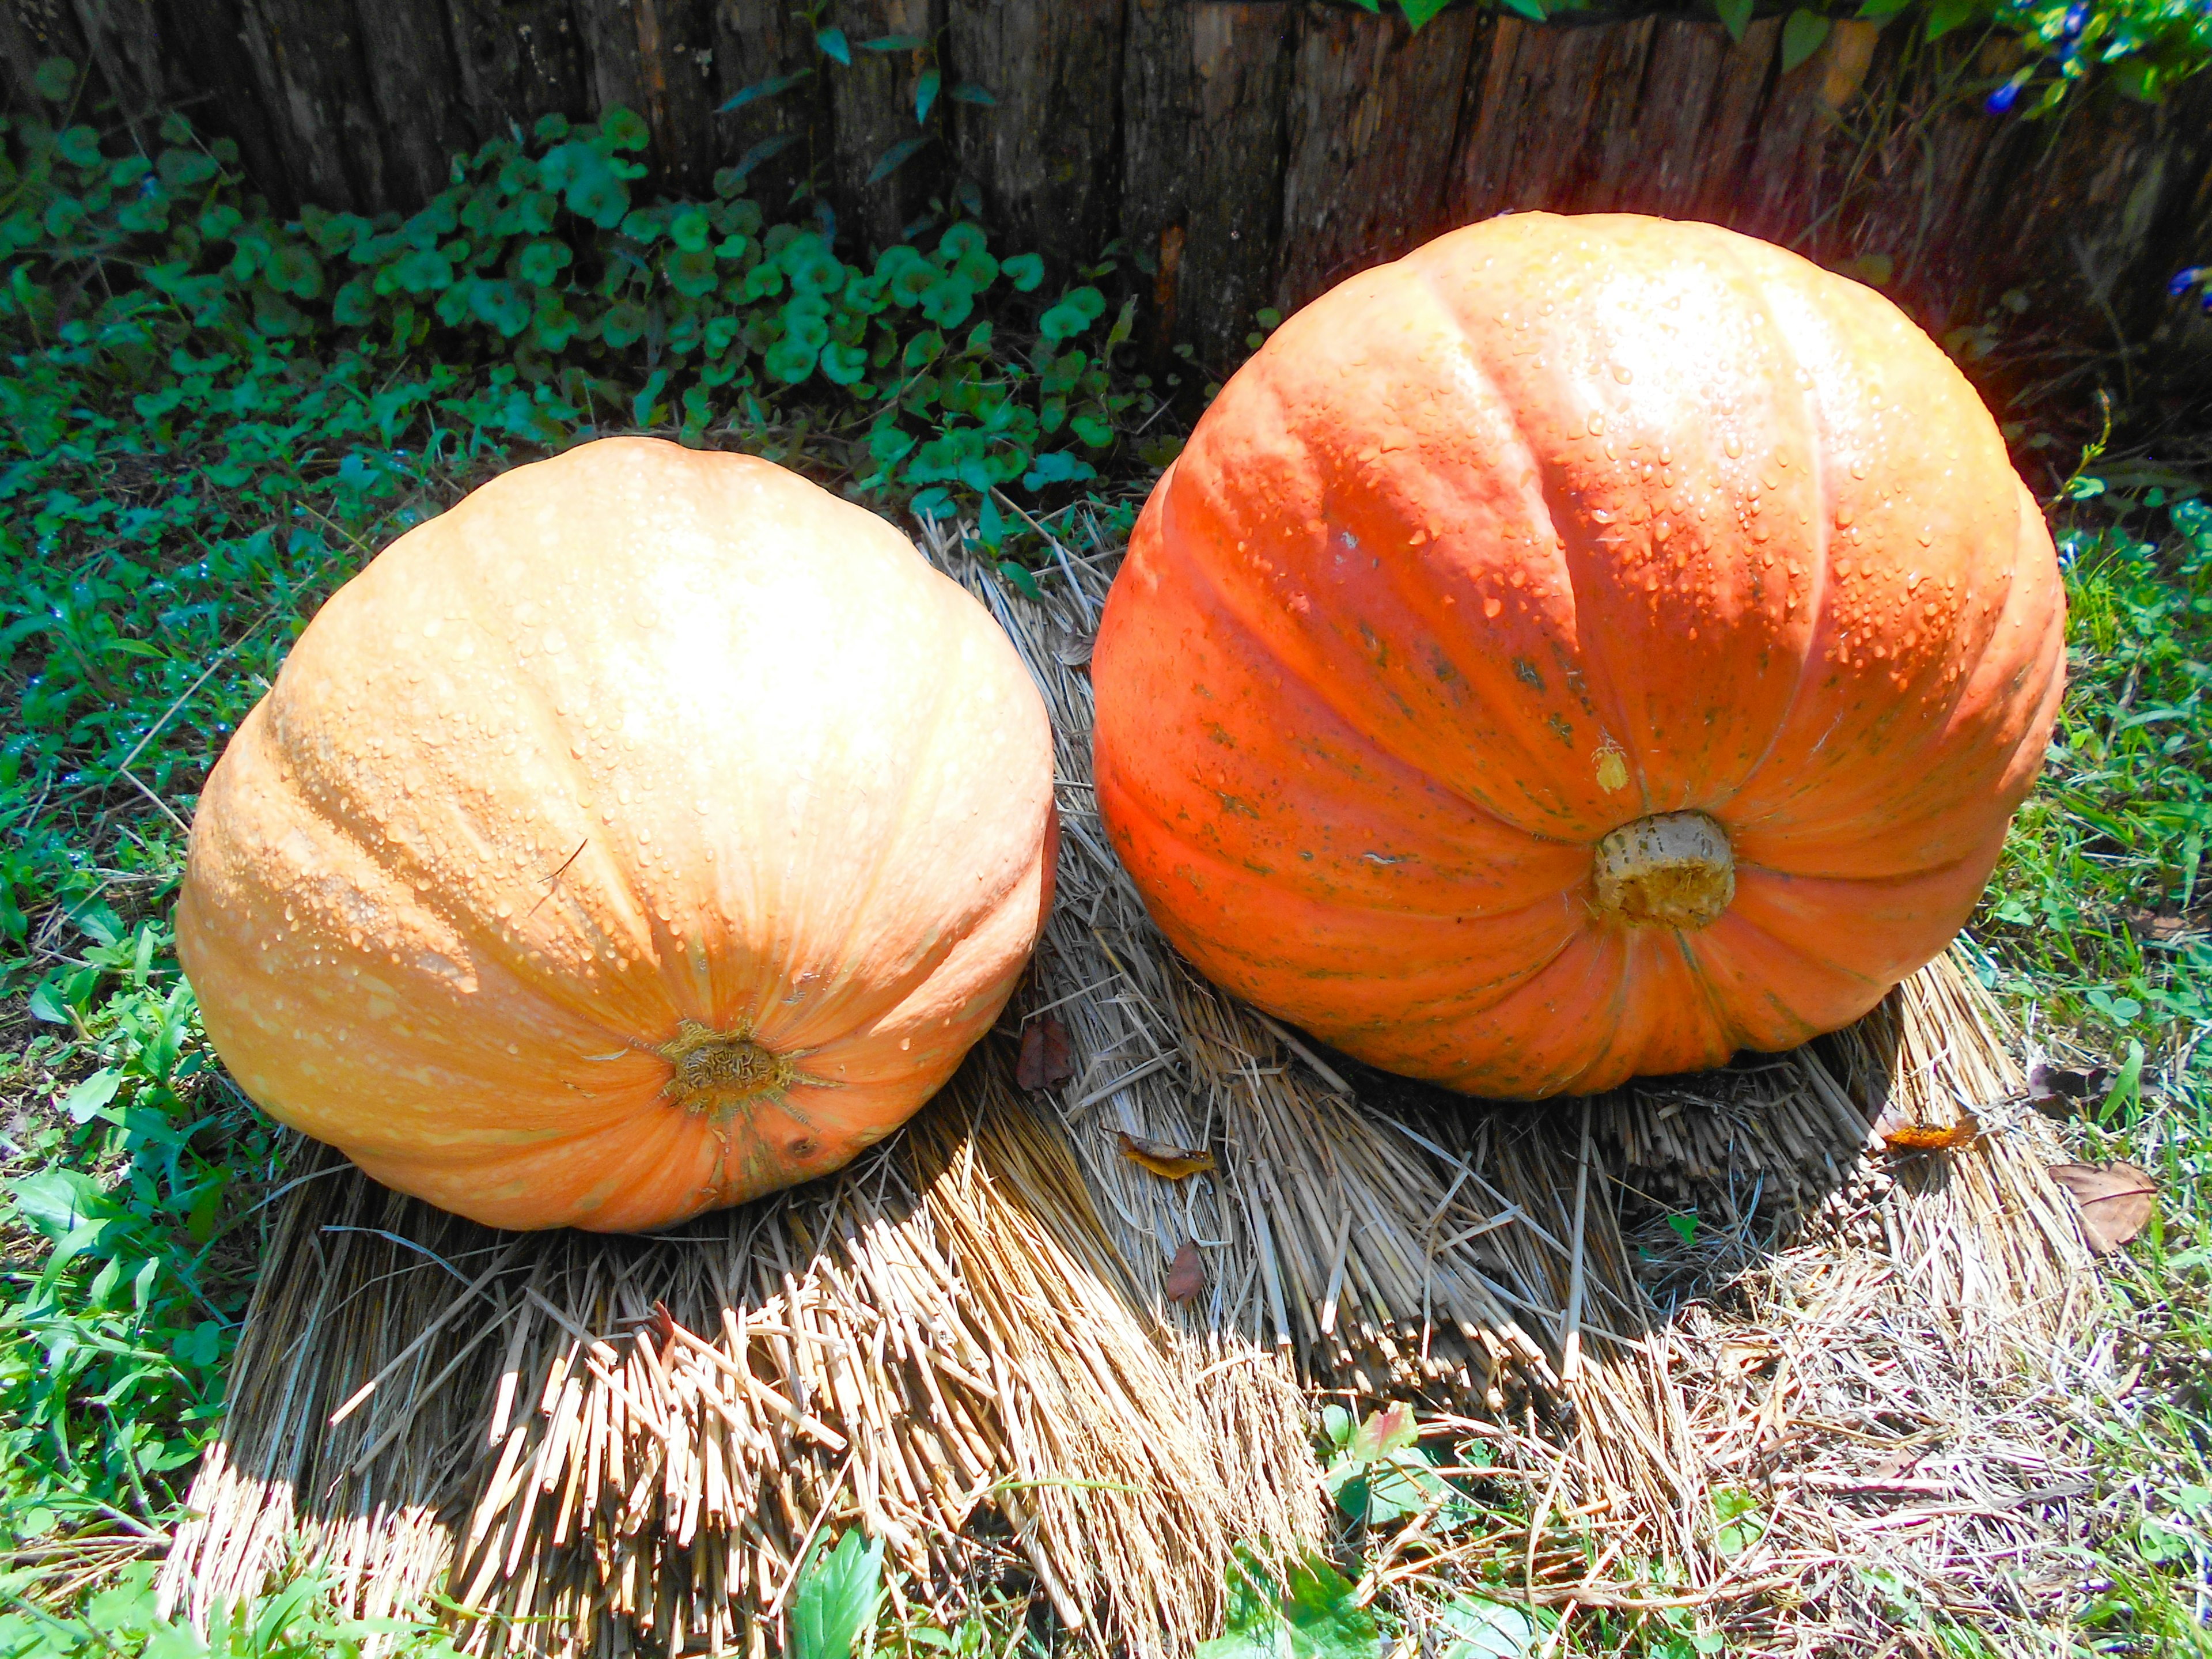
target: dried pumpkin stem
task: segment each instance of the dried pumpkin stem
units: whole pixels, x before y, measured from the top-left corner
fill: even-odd
[[[1733,859],[1726,832],[1716,820],[1701,811],[1680,811],[1645,817],[1612,831],[1598,842],[1594,860],[1595,908],[1601,916],[1625,926],[1699,929],[1710,925],[1727,909],[1735,892]]]
[[[723,1033],[695,1021],[683,1020],[676,1037],[653,1052],[670,1061],[675,1070],[663,1092],[686,1111],[719,1120],[757,1098],[780,1099],[798,1079],[796,1062],[752,1039],[750,1024]]]

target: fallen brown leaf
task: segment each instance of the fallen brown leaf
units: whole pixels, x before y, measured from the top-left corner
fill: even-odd
[[[1888,1151],[1905,1153],[1947,1150],[1971,1144],[1980,1137],[1982,1127],[1978,1116],[1969,1111],[1962,1111],[1958,1122],[1945,1127],[1917,1123],[1909,1109],[1893,1103],[1875,1120],[1874,1131]]]
[[[1881,1127],[1884,1144],[1888,1150],[1898,1152],[1920,1152],[1947,1150],[1972,1144],[1981,1136],[1982,1127],[1979,1119],[1971,1112],[1962,1112],[1958,1121],[1948,1126],[1934,1126],[1903,1121]]]
[[[1121,1131],[1118,1136],[1121,1155],[1156,1175],[1170,1181],[1180,1181],[1197,1173],[1214,1171],[1218,1165],[1211,1151],[1183,1149],[1168,1143],[1139,1138]]]
[[[1032,1021],[1024,1028],[1016,1072],[1016,1081],[1023,1090],[1034,1091],[1063,1081],[1073,1076],[1069,1036],[1063,1024],[1053,1015],[1048,1014]]]
[[[1199,1249],[1194,1241],[1185,1241],[1171,1261],[1164,1288],[1165,1295],[1170,1302],[1182,1303],[1192,1300],[1205,1289],[1206,1272]]]
[[[2100,1255],[2110,1255],[2140,1234],[2153,1212],[2158,1186],[2150,1174],[2132,1164],[2118,1162],[2102,1167],[2073,1164],[2050,1166],[2051,1177],[2076,1200],[2084,1240]]]
[[[2170,902],[2154,909],[2131,909],[2124,913],[2124,924],[2138,940],[2147,943],[2170,943],[2203,927],[2202,916],[2185,915]]]

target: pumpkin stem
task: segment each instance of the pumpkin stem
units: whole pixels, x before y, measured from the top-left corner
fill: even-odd
[[[1709,815],[1692,811],[1650,815],[1613,830],[1597,843],[1593,869],[1596,909],[1602,917],[1626,926],[1659,926],[1692,931],[1709,926],[1726,910],[1735,896],[1733,859],[1724,829]]]
[[[696,1021],[682,1020],[677,1037],[653,1052],[671,1061],[675,1072],[662,1092],[687,1111],[720,1121],[750,1102],[762,1097],[780,1098],[799,1077],[795,1063],[752,1039],[749,1023],[731,1032],[719,1032]]]

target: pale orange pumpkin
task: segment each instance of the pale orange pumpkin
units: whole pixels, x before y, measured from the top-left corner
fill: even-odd
[[[1486,1095],[1534,1097],[1716,1064],[1739,1048],[1779,1050],[1850,1022],[1945,945],[1969,915],[2043,755],[2061,688],[2064,601],[2050,537],[1987,411],[1946,356],[1882,296],[1775,247],[1702,223],[1526,214],[1468,228],[1350,280],[1286,322],[1221,392],[1151,497],[1112,591],[1094,654],[1097,799],[1114,842],[1166,935],[1216,981],[1372,1064]]]
[[[653,1228],[834,1170],[915,1112],[993,1023],[1024,967],[1049,904],[1054,842],[1050,733],[1042,700],[1014,649],[982,608],[882,520],[764,460],[614,438],[507,473],[396,542],[321,609],[211,775],[200,802],[178,915],[179,951],[216,1049],[246,1091],[275,1116],[343,1150],[375,1179],[468,1217],[507,1227]]]

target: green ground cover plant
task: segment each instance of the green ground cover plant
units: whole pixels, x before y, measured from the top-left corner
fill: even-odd
[[[1054,515],[1088,513],[1117,532],[1174,444],[1174,408],[1122,359],[1133,315],[1109,262],[1048,290],[1039,262],[1000,252],[956,204],[914,242],[854,264],[811,202],[779,223],[726,176],[711,202],[638,202],[635,123],[546,124],[458,163],[452,188],[411,218],[270,217],[235,181],[233,154],[172,117],[151,155],[69,118],[70,75],[52,70],[55,118],[0,131],[0,653],[13,720],[0,734],[0,1656],[344,1654],[376,1632],[333,1617],[308,1575],[201,1638],[154,1617],[149,1562],[222,1407],[222,1379],[284,1165],[281,1140],[211,1062],[167,920],[198,784],[319,603],[380,547],[503,465],[605,431],[641,429],[769,454],[893,514],[956,514],[1027,584]],[[2085,1651],[2190,1650],[2212,1547],[2206,1376],[2212,1337],[2212,1228],[2203,1211],[2212,1115],[2198,1041],[2212,1020],[2211,769],[2204,705],[2212,659],[2212,457],[2156,464],[2106,441],[2052,500],[2072,610],[2071,688],[2048,766],[1975,926],[1985,974],[2057,1062],[2110,1067],[2072,1127],[2086,1156],[2135,1158],[2162,1181],[2160,1218],[2112,1276],[2134,1386],[2082,1420],[2112,1475],[2070,1618]],[[1464,1594],[1428,1611],[1449,1659],[1539,1651],[1556,1634],[1548,1617],[1482,1595],[1519,1560],[1526,1504],[1471,1473],[1480,1443],[1443,1453],[1407,1418],[1335,1412],[1316,1443],[1344,1528],[1339,1559],[1241,1572],[1217,1659],[1254,1650],[1348,1659],[1404,1637],[1407,1612],[1363,1600],[1363,1580],[1408,1525],[1500,1541],[1495,1562],[1471,1549]],[[876,1571],[860,1541],[837,1540],[801,1594],[815,1659],[876,1650],[1004,1653],[1018,1630],[896,1628],[876,1619]],[[1717,1650],[1693,1617],[1655,1613],[1579,1620],[1558,1650],[1690,1655]],[[388,1630],[410,1650],[443,1651],[434,1630]],[[1976,1653],[1971,1632],[1929,1635],[1932,1651]],[[1714,1522],[1751,1537],[1756,1503]]]

